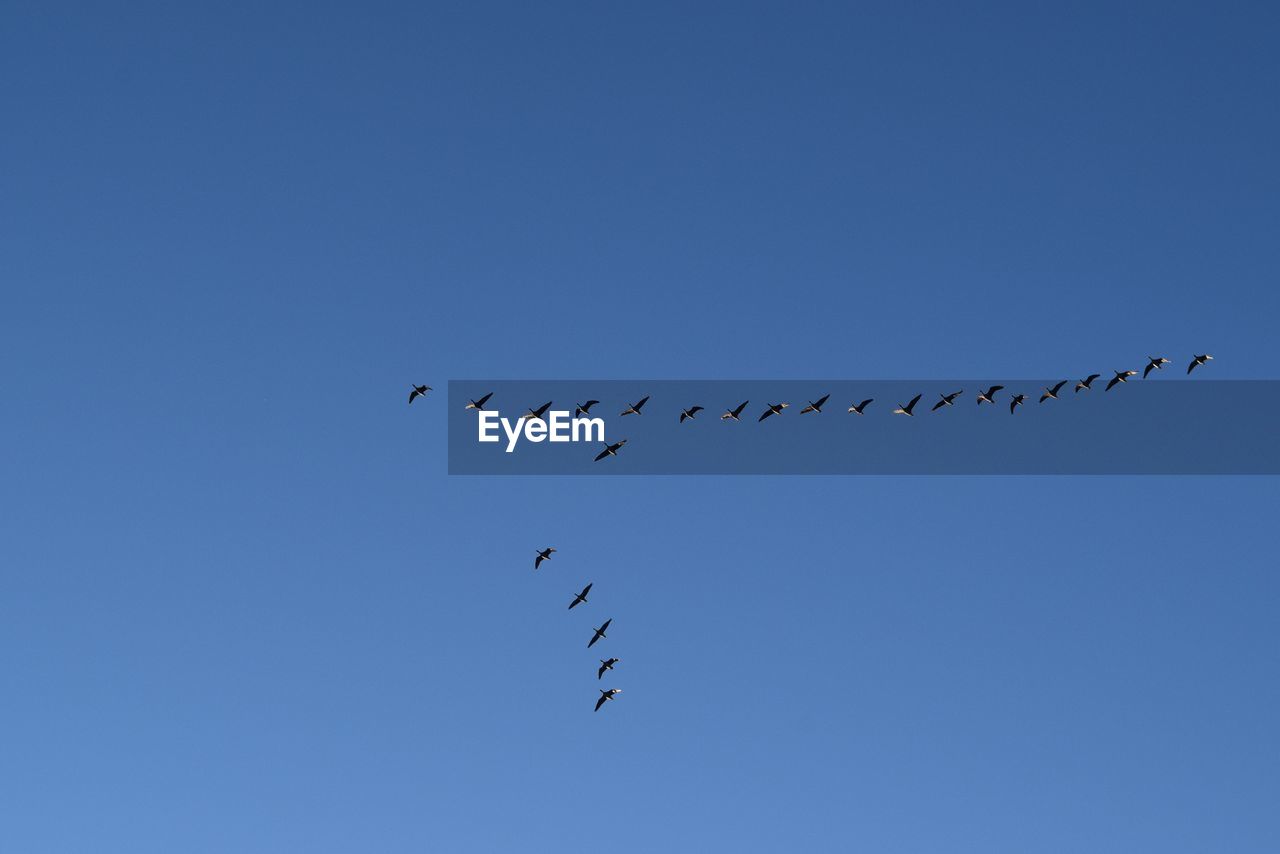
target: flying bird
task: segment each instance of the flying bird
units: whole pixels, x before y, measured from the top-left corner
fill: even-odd
[[[552,404],[552,401],[548,401],[536,410],[531,408],[525,414],[521,416],[521,420],[528,419],[534,419],[541,420],[546,412]]]
[[[428,391],[434,390],[430,386],[424,385],[414,385],[407,401],[411,404],[418,397],[425,397]]]
[[[550,560],[553,553],[558,550],[554,548],[549,547],[541,551],[537,552],[537,556],[535,560],[535,570],[537,570],[541,563],[546,560]]]
[[[623,439],[616,443],[610,444],[605,443],[606,445],[605,449],[595,457],[595,461],[599,461],[610,456],[616,456],[619,449],[627,443],[628,439]]]
[[[788,407],[789,403],[784,402],[777,404],[769,404],[767,409],[759,417],[758,422],[761,422],[772,415],[781,414],[782,410]]]
[[[953,400],[962,394],[964,390],[961,390],[949,395],[940,395],[940,400],[933,406],[931,411],[935,411],[944,406],[954,406]]]
[[[616,695],[622,693],[621,689],[612,688],[614,689],[602,690],[600,692],[601,696],[597,701],[595,707],[595,712],[608,701],[614,699]]]
[[[1074,388],[1074,392],[1077,393],[1081,390],[1091,390],[1091,385],[1094,380],[1098,379],[1100,375],[1095,373],[1090,375],[1083,379],[1077,382]]]
[[[1001,385],[993,385],[985,391],[980,391],[975,402],[979,405],[984,402],[994,404],[994,395],[1005,387]]]
[[[640,415],[642,408],[649,399],[649,395],[645,397],[629,407],[621,413],[622,416],[631,415],[631,414]]]
[[[679,420],[681,424],[687,419],[695,419],[696,413],[703,410],[703,406],[694,406],[690,408],[682,410]]]
[[[851,413],[855,413],[861,416],[868,405],[874,401],[874,399],[866,399],[856,405],[851,403],[847,411]]]
[[[602,677],[604,672],[612,670],[615,664],[619,662],[620,658],[608,658],[610,659],[601,660],[601,665],[598,671],[598,680]]]
[[[1126,371],[1115,371],[1115,377],[1105,386],[1105,391],[1109,391],[1114,386],[1118,383],[1126,383],[1129,376],[1137,375],[1137,372],[1132,370],[1128,370]]]
[[[469,403],[463,408],[468,409],[483,410],[485,403],[493,396],[493,391],[476,400],[470,400]]]
[[[1193,356],[1192,362],[1188,365],[1187,374],[1190,375],[1193,369],[1198,366],[1206,364],[1208,360],[1213,360],[1214,356],[1207,354]]]
[[[1144,370],[1142,375],[1145,380],[1152,370],[1161,370],[1165,364],[1169,364],[1171,360],[1161,357],[1149,357],[1149,361]]]
[[[1058,393],[1067,381],[1063,380],[1051,387],[1044,387],[1044,392],[1039,401],[1041,403],[1048,399],[1057,399]]]
[[[585,603],[588,601],[587,596],[593,585],[592,583],[588,583],[579,593],[575,595],[573,601],[569,604],[568,609],[571,610],[579,604]]]
[[[588,644],[588,648],[594,645],[599,639],[607,637],[605,633],[612,622],[611,618],[605,621],[600,627],[594,629],[594,633],[592,638]]]
[[[1010,410],[1011,414],[1015,411],[1016,407],[1022,404],[1025,399],[1025,395],[1021,394],[1016,394],[1011,398]]]
[[[801,414],[812,412],[821,412],[823,406],[829,398],[830,394],[822,396],[817,402],[810,401],[806,407],[801,410]]]
[[[744,400],[739,406],[732,410],[728,410],[721,416],[721,420],[730,419],[736,421],[740,421],[740,415],[748,404],[750,400]]]
[[[575,407],[574,417],[575,419],[583,415],[588,415],[591,407],[599,403],[599,400],[589,400],[584,403],[580,404]]]
[[[913,414],[912,410],[922,396],[921,394],[917,394],[906,406],[899,404],[898,408],[892,410],[893,414],[903,414],[911,417]]]

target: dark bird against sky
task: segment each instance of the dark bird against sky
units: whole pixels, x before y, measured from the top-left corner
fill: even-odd
[[[682,410],[679,420],[680,424],[686,420],[695,418],[697,412],[703,411],[703,406],[695,406]]]
[[[1005,387],[1001,385],[994,385],[984,391],[979,391],[976,401],[979,406],[984,402],[994,404],[994,395]]]
[[[848,413],[854,413],[862,416],[866,407],[875,400],[873,399],[866,399],[856,404],[851,403],[848,409]]]
[[[484,406],[493,395],[493,391],[476,400],[470,400],[469,403],[463,408],[468,409],[483,410]]]
[[[579,604],[587,603],[587,596],[593,585],[592,583],[588,583],[578,594],[576,594],[572,602],[568,605],[568,609],[571,610]]]
[[[740,421],[740,415],[748,404],[750,400],[745,400],[734,409],[728,410],[721,416],[721,420],[725,420],[730,419],[736,421]]]
[[[1208,360],[1213,360],[1214,356],[1207,354],[1195,355],[1192,360],[1187,369],[1187,374],[1190,375],[1193,369],[1198,366],[1206,364]]]
[[[417,397],[424,396],[433,389],[429,386],[425,385],[413,385],[408,400],[409,404],[412,404]]]
[[[555,548],[549,547],[541,551],[537,552],[534,569],[537,570],[542,562],[551,559],[551,555],[557,551]]]
[[[596,702],[594,711],[597,711],[607,702],[614,699],[616,695],[622,693],[621,689],[612,688],[614,689],[602,690],[600,692],[601,696]]]
[[[829,398],[830,394],[822,396],[817,402],[810,401],[806,407],[801,410],[801,414],[805,414],[811,412],[821,412],[823,406]]]
[[[1111,381],[1110,380],[1104,390],[1109,392],[1117,383],[1126,383],[1128,377],[1138,374],[1137,372],[1132,370],[1127,370],[1125,371],[1114,371],[1115,375]]]
[[[767,409],[758,417],[758,422],[761,422],[772,415],[781,414],[784,409],[789,407],[789,403],[784,402],[777,404],[769,404]]]
[[[611,444],[606,444],[605,449],[595,457],[595,461],[600,461],[607,457],[616,456],[619,449],[627,443],[628,439],[623,439],[618,442]]]
[[[636,403],[631,405],[621,413],[622,416],[631,415],[638,415],[642,414],[641,410],[645,404],[649,399],[649,396],[645,396]]]
[[[953,406],[955,398],[959,396],[963,393],[963,389],[948,395],[940,395],[940,400],[933,405],[931,411],[935,411],[944,406]]]
[[[898,408],[893,410],[893,414],[901,414],[909,416],[913,415],[912,411],[914,407],[918,402],[922,396],[922,394],[917,394],[908,404],[904,405],[899,404]]]
[[[594,629],[594,633],[587,646],[589,648],[595,644],[599,639],[607,637],[606,632],[612,622],[611,618],[605,621],[600,627]]]

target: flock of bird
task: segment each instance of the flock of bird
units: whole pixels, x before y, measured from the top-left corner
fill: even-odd
[[[604,448],[593,459],[598,462],[617,455],[629,440],[625,439],[604,444]],[[758,423],[779,415],[791,405],[787,402],[768,403],[757,419]],[[993,385],[977,393],[976,400],[978,405],[985,403],[995,405],[997,393],[1005,389],[1004,385]],[[1044,387],[1039,398],[1040,403],[1058,399],[1058,395],[1071,380],[1062,380],[1051,386]],[[1161,370],[1172,361],[1162,356],[1150,356],[1141,374],[1145,380],[1153,371]],[[890,412],[913,418],[915,408],[924,395],[918,394],[904,404],[900,403]],[[1134,370],[1117,370],[1103,389],[1107,392],[1140,372]],[[750,401],[744,400],[734,408],[728,409],[719,417],[723,421],[739,422]],[[964,389],[941,395],[930,411],[953,406]],[[552,405],[551,400],[536,408],[530,408],[519,418],[543,420]],[[647,395],[621,411],[620,416],[641,415],[651,397]],[[831,395],[827,394],[814,401],[809,401],[800,414],[821,413]],[[1089,391],[1101,375],[1093,373],[1075,382],[1074,393]],[[575,405],[574,418],[589,416],[593,407],[601,403],[592,399]],[[706,407],[694,405],[680,410],[679,423],[695,419]],[[858,402],[851,402],[846,412],[862,416],[875,399],[869,398]],[[1208,353],[1193,356],[1186,370],[1187,374],[1215,358]],[[464,409],[483,410],[494,393],[490,392],[479,399],[469,400]],[[1011,392],[1009,407],[1011,415],[1028,399],[1026,394]],[[414,385],[410,394],[409,403],[431,390],[428,385]]]
[[[608,618],[600,625],[593,628],[593,635],[586,646],[592,648],[599,640],[607,638],[607,632],[612,622],[612,618]],[[622,692],[618,687],[608,689],[598,689],[600,694],[595,703],[594,711],[598,711],[606,703]],[[572,610],[577,606],[588,603],[588,596],[594,583],[588,583],[579,592],[574,595],[568,606],[568,610]],[[535,571],[545,562],[550,560],[557,549],[550,547],[537,551],[534,563]],[[611,671],[620,660],[616,657],[600,659],[600,665],[597,671],[597,679],[601,680],[606,671]]]

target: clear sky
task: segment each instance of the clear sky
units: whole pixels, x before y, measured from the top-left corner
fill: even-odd
[[[16,852],[382,852],[826,850],[906,852],[1273,852],[1280,847],[1280,635],[1274,551],[1277,480],[1268,478],[449,478],[442,393],[406,407],[408,384],[463,378],[901,378],[1069,375],[1210,351],[1218,378],[1276,378],[1280,16],[1274,4],[471,4],[289,3],[54,5],[17,0],[0,7],[0,743],[0,850]],[[619,699],[593,715],[596,658],[617,654]],[[609,639],[586,651],[591,625],[613,616]],[[591,603],[567,613],[568,599],[590,580]],[[561,549],[534,574],[535,548]]]

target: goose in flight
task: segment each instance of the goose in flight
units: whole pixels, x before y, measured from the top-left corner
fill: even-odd
[[[750,400],[745,400],[734,409],[728,410],[721,416],[721,420],[726,420],[730,419],[736,421],[740,421],[740,415],[748,404]]]
[[[979,391],[976,401],[979,406],[984,402],[994,404],[994,395],[1005,387],[1001,385],[994,385],[984,391]]]
[[[1213,360],[1214,356],[1207,354],[1193,356],[1192,362],[1188,365],[1187,374],[1190,375],[1193,369],[1198,366],[1206,364],[1208,360]]]
[[[623,439],[616,443],[607,444],[603,451],[595,457],[595,461],[603,460],[605,457],[616,456],[619,449],[627,443],[628,439]]]
[[[893,410],[893,414],[901,414],[909,416],[913,415],[913,409],[922,396],[921,394],[917,394],[908,404],[904,405],[899,404],[898,408]]]
[[[604,672],[612,670],[615,664],[621,660],[617,657],[601,660],[601,665],[598,671],[598,680],[602,677]]]
[[[587,596],[593,585],[592,583],[588,583],[578,594],[576,594],[572,602],[568,605],[568,609],[571,610],[579,604],[587,603]]]
[[[646,402],[649,400],[649,396],[646,396],[636,403],[630,406],[620,414],[624,416],[633,414],[638,415],[642,414],[641,411]]]
[[[541,420],[549,408],[552,404],[552,401],[548,401],[540,407],[536,409],[530,408],[525,414],[521,416],[521,420],[528,419],[532,419]]]
[[[606,632],[612,622],[611,618],[605,621],[600,627],[593,629],[594,633],[592,638],[588,644],[588,648],[594,645],[599,639],[607,637]]]
[[[418,397],[424,397],[429,391],[433,390],[430,386],[424,385],[411,385],[412,390],[407,401],[411,404]]]
[[[1011,414],[1015,411],[1016,407],[1022,404],[1025,399],[1025,395],[1021,394],[1014,394],[1011,400],[1010,409]]]
[[[1091,390],[1091,385],[1094,380],[1098,379],[1100,375],[1095,373],[1090,375],[1083,379],[1077,382],[1074,388],[1074,392],[1077,393],[1081,390]]]
[[[1063,380],[1051,387],[1044,387],[1044,393],[1040,398],[1039,402],[1042,403],[1048,399],[1057,399],[1058,393],[1067,381]]]
[[[801,414],[805,414],[811,412],[816,412],[821,413],[822,407],[829,398],[830,394],[822,396],[817,402],[810,401],[806,407],[801,410]]]
[[[789,406],[789,403],[784,402],[777,404],[769,404],[767,409],[762,413],[758,419],[758,422],[761,422],[772,415],[781,414],[782,411]]]
[[[703,406],[694,406],[690,408],[682,410],[679,420],[680,424],[686,420],[695,418],[696,413],[703,410]]]
[[[1169,364],[1171,361],[1163,357],[1149,357],[1149,361],[1144,370],[1142,375],[1144,379],[1148,377],[1152,370],[1161,370],[1165,364]]]
[[[1126,371],[1114,371],[1115,375],[1112,380],[1108,382],[1105,391],[1109,391],[1114,386],[1118,383],[1126,383],[1129,376],[1137,375],[1137,372],[1132,370],[1128,370]]]
[[[537,570],[543,561],[551,559],[551,555],[558,550],[554,548],[549,547],[538,552],[535,561],[535,570]]]
[[[574,418],[589,414],[591,407],[599,403],[599,400],[589,400],[582,404],[579,404],[575,407]]]
[[[616,697],[616,695],[622,693],[621,689],[612,688],[614,689],[602,690],[600,692],[601,696],[596,702],[595,709],[598,713],[599,708],[604,705],[607,701],[612,700]]]
[[[851,404],[848,409],[848,413],[855,413],[861,416],[868,405],[874,401],[874,399],[864,399],[861,403],[855,404]]]
[[[469,403],[463,408],[468,409],[483,410],[485,404],[493,395],[493,391],[476,400],[470,400]]]
[[[934,404],[931,411],[935,411],[944,406],[954,406],[954,399],[962,394],[964,390],[961,390],[949,395],[940,395],[940,400]]]

